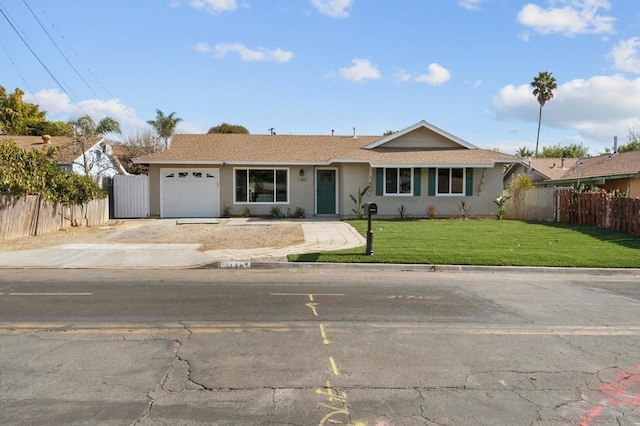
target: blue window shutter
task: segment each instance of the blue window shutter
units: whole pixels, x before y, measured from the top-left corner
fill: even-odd
[[[413,191],[413,195],[416,196],[420,196],[421,190],[421,168],[414,168],[414,174]]]
[[[435,196],[436,194],[436,169],[434,168],[429,168],[428,171],[428,195],[431,196]]]
[[[376,196],[382,196],[383,194],[384,176],[383,169],[381,168],[377,168],[376,171]]]
[[[467,168],[466,171],[466,196],[473,196],[473,168]]]

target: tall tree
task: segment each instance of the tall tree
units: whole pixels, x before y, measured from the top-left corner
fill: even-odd
[[[219,125],[210,128],[207,134],[220,133],[228,133],[245,134],[249,134],[249,132],[244,126],[233,124],[224,123],[224,122]]]
[[[537,134],[535,154],[537,157],[539,148],[539,140],[541,123],[542,113],[542,109],[546,102],[553,98],[553,91],[557,89],[557,85],[556,80],[550,72],[545,71],[539,73],[530,84],[533,88],[533,94],[537,99],[540,106],[539,110],[539,114]]]
[[[53,136],[69,136],[71,130],[67,124],[62,122],[54,122],[46,120],[46,112],[40,110],[38,105],[24,101],[22,96],[26,93],[17,87],[12,93],[8,93],[6,89],[0,85],[0,133],[8,135],[33,136],[40,136],[46,134]]]
[[[173,112],[166,116],[160,109],[156,109],[156,119],[147,121],[155,130],[158,135],[163,142],[165,151],[168,147],[169,141],[175,132],[176,125],[183,120],[175,116],[176,112]]]

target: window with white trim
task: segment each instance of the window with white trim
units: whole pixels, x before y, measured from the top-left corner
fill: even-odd
[[[437,181],[436,185],[437,189],[437,195],[463,195],[465,192],[465,174],[466,172],[464,168],[439,168],[437,171]]]
[[[234,203],[288,203],[288,193],[289,169],[246,169],[236,168],[234,171]]]
[[[409,196],[412,195],[413,175],[413,169],[409,168],[384,168],[384,195],[405,195]]]

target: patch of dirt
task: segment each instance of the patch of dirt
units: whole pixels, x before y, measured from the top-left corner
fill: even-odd
[[[158,243],[201,244],[200,251],[224,249],[243,249],[269,247],[277,248],[304,243],[304,235],[300,224],[265,224],[253,225],[247,224],[233,225],[223,222],[216,224],[187,224],[177,225],[172,221],[156,220],[137,220],[135,221],[124,221],[112,226],[96,227],[74,227],[47,234],[0,241],[0,252],[34,249],[63,244],[94,243],[106,244],[111,243],[141,244]]]

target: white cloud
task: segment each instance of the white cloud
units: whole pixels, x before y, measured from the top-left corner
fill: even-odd
[[[442,84],[451,79],[451,72],[437,63],[433,63],[428,66],[428,73],[416,76],[414,78],[415,81],[425,83],[434,86]]]
[[[408,72],[403,69],[398,69],[394,76],[394,81],[401,83],[412,81],[429,84],[434,86],[442,84],[451,79],[451,72],[437,63],[433,63],[429,65],[427,74],[413,74]]]
[[[393,76],[393,78],[396,82],[403,83],[408,81],[411,80],[412,76],[411,74],[403,69],[397,68],[396,72]]]
[[[238,5],[236,0],[191,0],[190,5],[194,8],[209,13],[217,15],[224,12],[232,12],[237,9]]]
[[[615,18],[599,14],[600,10],[607,11],[611,6],[609,0],[550,0],[551,6],[545,9],[535,4],[529,3],[524,6],[517,16],[520,23],[542,34],[549,34],[560,33],[566,36],[591,33],[598,34],[614,32],[614,24]]]
[[[542,125],[560,129],[576,131],[582,138],[600,143],[607,142],[614,136],[626,134],[628,128],[638,125],[640,106],[640,78],[631,80],[619,75],[611,76],[596,76],[587,80],[577,79],[558,86],[553,98],[543,108]],[[530,86],[526,84],[518,86],[510,85],[501,89],[493,100],[493,109],[500,120],[515,120],[537,123],[539,106]]]
[[[195,45],[195,50],[202,53],[215,53],[216,57],[223,58],[228,54],[233,52],[237,53],[242,61],[247,62],[263,61],[283,63],[290,61],[294,56],[292,52],[283,50],[279,48],[271,50],[264,48],[259,48],[255,50],[250,49],[240,43],[236,43],[218,44],[214,47],[209,46],[207,43],[200,42]]]
[[[312,5],[316,7],[320,13],[328,16],[334,18],[347,18],[349,15],[348,9],[352,6],[354,0],[311,0]]]
[[[176,8],[180,7],[180,2],[176,1],[173,1],[169,2],[168,6],[171,8]]]
[[[352,62],[354,65],[348,68],[341,68],[338,73],[343,78],[347,80],[355,81],[360,82],[366,79],[378,79],[382,76],[375,65],[371,64],[368,60],[362,59],[354,59]]]
[[[24,99],[30,102],[38,103],[41,109],[47,111],[47,118],[51,120],[60,120],[65,121],[87,115],[97,121],[108,116],[116,119],[124,127],[137,127],[146,126],[145,121],[138,118],[134,109],[123,105],[118,99],[103,100],[97,99],[91,99],[73,103],[67,94],[61,92],[57,89],[47,89],[36,93],[35,95],[26,94]]]
[[[481,8],[481,4],[488,0],[458,0],[458,4],[462,7],[468,10],[478,10]]]
[[[636,37],[630,38],[632,39],[622,41],[612,49],[610,56],[612,57],[614,64],[614,68],[622,71],[636,73],[640,73],[640,38]]]

